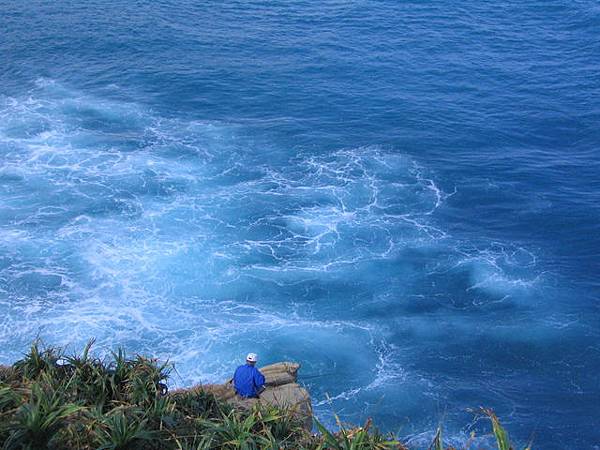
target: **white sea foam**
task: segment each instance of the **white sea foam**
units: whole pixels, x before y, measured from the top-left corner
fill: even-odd
[[[224,380],[247,348],[257,349],[266,360],[293,359],[307,361],[306,373],[318,376],[311,383],[318,411],[352,402],[376,412],[382,395],[400,396],[409,406],[442,398],[426,372],[410,365],[418,351],[406,336],[432,340],[446,336],[439,327],[431,326],[432,316],[468,336],[474,325],[444,310],[454,302],[456,309],[479,308],[534,289],[544,281],[535,270],[537,258],[525,248],[503,243],[470,244],[452,235],[435,216],[452,194],[444,193],[428,170],[406,156],[373,145],[324,153],[312,151],[265,150],[244,139],[241,125],[163,118],[138,105],[112,101],[71,90],[49,80],[41,80],[29,98],[0,100],[0,178],[7,188],[1,192],[0,233],[0,362],[14,361],[37,334],[50,343],[78,347],[95,335],[99,353],[121,344],[135,351],[172,359],[178,366],[177,385]],[[464,298],[448,298],[448,285],[458,279]],[[428,304],[427,315],[414,317],[409,308]],[[323,377],[334,372],[337,384]]]

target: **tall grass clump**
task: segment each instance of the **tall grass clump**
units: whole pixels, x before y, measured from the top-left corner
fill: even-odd
[[[492,431],[496,441],[499,450],[515,450],[515,448],[511,442],[509,438],[508,432],[502,427],[499,420],[495,414],[491,409],[487,408],[480,408],[480,412],[485,416],[489,418],[492,424]],[[531,444],[529,444],[522,450],[531,450]]]
[[[337,418],[337,431],[331,431],[315,418],[315,432],[304,429],[303,420],[293,411],[257,403],[252,409],[236,409],[202,389],[183,390],[168,394],[166,387],[173,365],[138,355],[130,357],[121,348],[102,358],[92,355],[93,339],[77,354],[68,354],[62,349],[42,346],[39,341],[33,343],[23,358],[10,367],[0,366],[0,450],[203,450],[214,449],[235,450],[282,449],[331,450],[407,449],[399,440],[379,432],[369,420],[361,427],[346,426]],[[490,419],[499,450],[512,450],[508,435],[492,411],[481,409]],[[440,427],[430,448],[437,450],[449,450],[444,446]]]

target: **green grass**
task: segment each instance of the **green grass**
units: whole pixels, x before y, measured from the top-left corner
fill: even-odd
[[[337,431],[329,430],[315,418],[316,434],[305,430],[300,419],[292,412],[269,406],[257,406],[248,411],[236,410],[204,391],[197,389],[165,395],[164,388],[173,369],[171,365],[137,355],[131,358],[121,349],[102,359],[91,356],[92,339],[80,354],[68,355],[61,349],[46,347],[34,342],[25,356],[11,367],[0,370],[0,448],[4,450],[125,450],[296,449],[331,450],[406,449],[405,445],[393,436],[380,433],[369,420],[361,427],[343,425],[337,416]],[[482,408],[479,412],[489,418],[499,450],[514,450],[505,430],[491,410]],[[440,426],[430,446],[432,450],[451,449],[444,445]]]

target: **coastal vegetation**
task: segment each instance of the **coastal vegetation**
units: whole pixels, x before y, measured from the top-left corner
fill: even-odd
[[[200,389],[167,393],[166,384],[173,369],[173,365],[138,355],[129,358],[121,349],[104,358],[93,357],[90,351],[94,341],[90,341],[80,354],[70,355],[58,348],[46,347],[34,342],[25,356],[10,367],[2,367],[0,371],[0,442],[4,450],[22,449],[27,450],[58,449],[138,450],[269,449],[327,449],[346,450],[377,449],[407,449],[406,445],[393,436],[379,432],[369,419],[363,426],[345,426],[338,420],[337,431],[331,431],[314,418],[316,432],[307,429],[294,411],[258,404],[248,410],[236,409],[209,393]],[[481,409],[482,413],[490,419],[499,450],[513,450],[507,433],[491,410]],[[429,448],[433,450],[447,450],[439,428]]]

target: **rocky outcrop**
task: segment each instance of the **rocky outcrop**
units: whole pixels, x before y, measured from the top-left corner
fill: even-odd
[[[200,390],[211,393],[221,400],[239,409],[251,409],[256,403],[269,404],[290,411],[297,415],[306,429],[310,430],[312,426],[312,406],[309,392],[297,383],[297,375],[300,365],[296,363],[286,362],[281,362],[259,368],[266,378],[266,388],[257,399],[243,399],[237,396],[230,380],[223,384],[205,385],[200,385],[187,389],[174,392]]]
[[[297,415],[307,430],[311,430],[313,420],[311,399],[308,391],[297,382],[297,376],[300,365],[292,362],[282,362],[261,367],[260,369],[266,380],[266,388],[257,399],[243,399],[236,395],[231,380],[222,384],[200,385],[189,388],[174,391],[170,394],[187,393],[197,391],[203,391],[211,393],[220,400],[240,409],[250,409],[258,403],[266,404],[287,410]],[[0,365],[0,381],[7,381],[15,375],[13,367]]]

